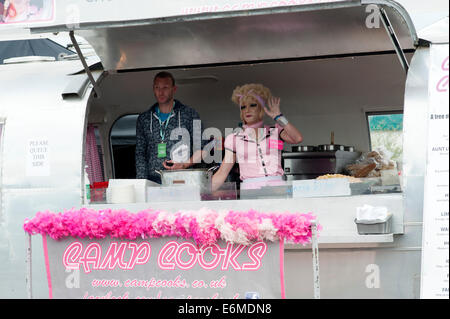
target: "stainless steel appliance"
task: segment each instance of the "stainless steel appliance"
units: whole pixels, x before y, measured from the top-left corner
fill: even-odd
[[[194,169],[172,170],[157,170],[156,172],[160,174],[162,182],[162,186],[183,185],[192,185],[199,186],[202,192],[210,192],[211,188],[211,182],[213,171],[218,167],[213,167],[208,169]]]
[[[354,152],[339,150],[335,151],[316,151],[294,152],[282,152],[282,161],[285,174],[287,180],[313,179],[321,175],[330,174],[345,174],[345,167],[350,164],[355,162],[356,160],[361,154],[360,152]]]

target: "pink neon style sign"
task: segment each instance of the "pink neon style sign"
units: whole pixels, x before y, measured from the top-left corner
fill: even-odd
[[[246,246],[229,243],[223,248],[216,244],[201,247],[200,249],[194,244],[190,242],[179,243],[175,241],[170,241],[163,246],[159,252],[157,259],[157,264],[161,269],[170,270],[178,269],[185,270],[191,269],[197,264],[202,268],[206,270],[213,270],[220,266],[220,270],[228,270],[230,267],[235,270],[250,271],[254,271],[260,269],[262,260],[267,250],[267,245],[264,241],[255,243],[248,248],[247,255],[250,261],[240,264],[236,259],[245,251]],[[139,244],[132,242],[111,243],[107,251],[102,258],[103,252],[99,243],[93,242],[84,247],[82,243],[75,241],[66,248],[63,254],[62,263],[66,269],[80,269],[80,265],[85,273],[89,273],[93,270],[111,270],[118,268],[125,270],[132,270],[137,265],[142,265],[147,263],[151,255],[151,246],[149,242],[143,242]],[[125,260],[126,251],[132,252],[130,258]],[[206,259],[209,254],[212,258]]]
[[[436,86],[436,90],[439,92],[446,92],[448,91],[449,81],[449,76],[450,75],[446,74],[439,80]],[[448,73],[449,69],[449,57],[447,56],[443,61],[441,65],[441,70]]]

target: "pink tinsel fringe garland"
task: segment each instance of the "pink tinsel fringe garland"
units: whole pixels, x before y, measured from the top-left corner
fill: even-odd
[[[62,213],[44,212],[38,212],[34,218],[25,220],[24,230],[31,235],[38,234],[47,235],[56,240],[67,237],[98,239],[107,237],[133,240],[139,238],[177,237],[185,239],[193,239],[199,246],[216,243],[219,239],[238,244],[248,245],[256,241],[270,241],[283,240],[304,245],[311,242],[311,222],[316,217],[311,213],[262,213],[252,210],[244,212],[230,211],[218,212],[205,208],[195,211],[181,211],[173,213],[149,209],[134,214],[124,209],[116,210],[107,209],[98,211],[86,208],[69,210]],[[318,231],[322,226],[318,225]]]

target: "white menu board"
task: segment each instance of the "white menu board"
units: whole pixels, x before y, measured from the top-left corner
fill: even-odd
[[[449,48],[449,44],[431,46],[431,63],[429,89],[428,133],[427,146],[427,162],[425,182],[422,247],[421,297],[426,299],[449,298],[449,165]]]

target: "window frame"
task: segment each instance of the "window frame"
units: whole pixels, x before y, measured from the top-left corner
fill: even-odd
[[[369,116],[383,115],[387,115],[402,114],[404,117],[404,111],[399,109],[395,109],[393,110],[384,110],[374,111],[366,110],[365,113],[366,126],[368,134],[369,144],[369,151],[373,151],[373,147],[372,143],[370,125],[369,120]],[[402,143],[402,148],[403,146],[403,141]],[[403,131],[402,129],[402,133],[403,135]]]

